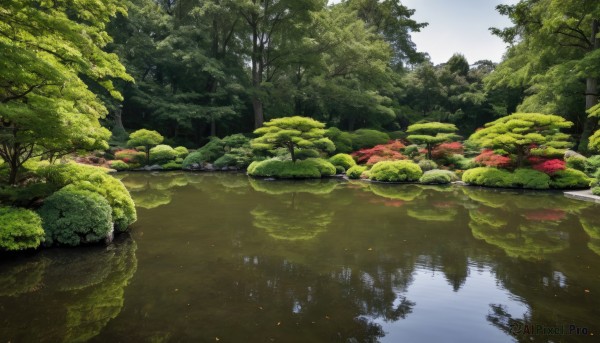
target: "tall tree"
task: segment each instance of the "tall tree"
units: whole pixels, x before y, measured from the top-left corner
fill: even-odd
[[[24,162],[34,156],[55,156],[82,148],[104,147],[111,133],[101,127],[98,120],[107,113],[105,106],[89,89],[85,82],[99,85],[114,98],[122,99],[120,94],[113,86],[112,79],[131,80],[115,54],[106,53],[102,49],[111,39],[105,31],[105,24],[118,13],[125,13],[125,8],[120,0],[98,1],[92,0],[70,1],[38,1],[8,0],[3,2],[0,11],[0,117],[1,123],[0,154],[10,167],[9,183],[15,184],[19,170]]]
[[[271,82],[278,72],[281,66],[279,62],[294,52],[294,42],[289,42],[293,38],[299,38],[297,29],[301,24],[311,20],[310,12],[324,9],[326,1],[320,0],[243,0],[240,12],[243,17],[250,32],[250,51],[252,90],[251,94],[255,128],[261,127],[264,121],[264,110],[263,106],[265,94],[263,87],[263,82]]]
[[[498,5],[498,11],[512,20],[514,26],[504,29],[492,29],[492,32],[514,46],[499,67],[500,72],[496,75],[491,75],[491,82],[501,86],[509,84],[527,88],[528,96],[518,110],[541,111],[545,113],[556,113],[575,121],[578,133],[580,137],[579,150],[583,151],[587,149],[588,139],[597,126],[597,121],[587,117],[585,111],[598,103],[598,89],[597,80],[600,75],[597,67],[600,56],[599,22],[600,16],[600,2],[593,0],[522,0],[514,5]]]

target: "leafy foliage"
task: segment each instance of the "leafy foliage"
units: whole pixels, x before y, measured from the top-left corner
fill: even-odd
[[[406,132],[408,133],[407,139],[411,142],[417,144],[422,144],[426,146],[428,159],[432,159],[432,151],[434,147],[442,143],[457,139],[459,137],[455,134],[459,129],[453,124],[444,123],[438,122],[431,122],[427,123],[418,123],[409,126]]]
[[[357,151],[351,154],[358,162],[360,164],[374,165],[375,163],[388,160],[389,161],[407,159],[400,151],[405,147],[404,144],[399,141],[391,141],[386,144],[377,145],[371,148],[363,149]]]
[[[537,170],[549,175],[552,175],[559,171],[567,169],[566,168],[566,162],[562,160],[556,159],[549,159],[551,160],[546,160],[540,163],[532,165],[533,169]]]
[[[509,157],[497,154],[493,150],[489,149],[484,149],[481,154],[475,157],[473,161],[478,164],[489,167],[504,168],[509,168],[513,163],[512,159]]]
[[[375,164],[368,173],[371,180],[387,182],[406,182],[417,181],[424,174],[418,165],[410,161],[383,161]]]
[[[346,170],[346,174],[348,178],[353,179],[360,179],[362,174],[369,169],[368,168],[367,166],[356,165]]]
[[[299,178],[297,179],[312,178],[320,178],[323,176],[330,176],[336,173],[335,167],[328,161],[321,159],[312,159],[301,160],[295,162],[288,160],[268,159],[268,160],[252,162],[249,166],[247,171],[249,176],[272,177],[286,179]]]
[[[523,166],[532,149],[547,148],[547,147],[560,149],[571,146],[568,135],[560,132],[561,129],[571,127],[573,124],[558,116],[535,113],[516,113],[486,124],[484,128],[474,133],[469,139],[473,143],[481,147],[491,149],[500,149],[514,155],[517,167]]]
[[[168,145],[158,145],[150,149],[150,162],[153,164],[165,164],[176,159],[178,155],[177,151]]]
[[[295,116],[296,117],[277,118],[265,123],[263,127],[258,129],[253,132],[259,136],[251,141],[252,148],[258,150],[271,150],[280,147],[286,148],[289,152],[294,163],[296,160],[295,150],[298,148],[307,149],[316,149],[332,153],[335,149],[333,142],[325,136],[324,124],[310,118]]]
[[[130,169],[130,166],[126,163],[124,161],[118,160],[110,160],[112,161],[108,161],[109,167],[118,171],[121,171]]]
[[[120,150],[116,152],[115,153],[115,158],[129,164],[129,163],[133,164],[137,164],[142,165],[145,161],[145,154],[146,153],[131,149],[123,149],[125,150]]]
[[[551,187],[559,189],[582,189],[589,188],[592,179],[590,178],[584,173],[578,170],[567,168],[567,169],[558,171],[552,176]]]
[[[60,244],[74,246],[86,243],[94,243],[106,239],[113,231],[111,208],[106,199],[97,193],[82,189],[75,185],[68,185],[46,199],[43,205],[38,212],[42,220],[45,233],[45,245]]]
[[[355,150],[370,148],[375,146],[384,144],[390,141],[390,137],[386,133],[379,131],[371,129],[360,129],[351,133],[352,149]]]
[[[466,183],[480,186],[495,187],[512,187],[513,184],[512,179],[512,174],[509,172],[501,169],[482,167],[478,167],[465,171],[462,176],[462,181],[466,182]]]
[[[76,185],[79,188],[88,190],[97,193],[106,198],[112,209],[112,217],[117,231],[126,231],[129,226],[137,220],[137,214],[135,209],[135,205],[128,191],[125,187],[122,182],[108,174],[106,169],[72,163],[67,164],[52,165],[40,170],[39,175],[46,179],[46,181],[60,188],[72,184]]]
[[[0,207],[0,250],[11,251],[37,248],[44,240],[45,235],[42,226],[42,222],[39,216],[34,212],[26,209],[16,208]]]
[[[429,170],[424,172],[423,176],[419,180],[420,183],[427,184],[447,184],[458,180],[458,178],[454,172],[446,170],[432,169],[434,170]]]
[[[335,167],[340,166],[344,168],[344,170],[347,170],[352,167],[356,165],[356,163],[351,155],[339,153],[329,158],[329,162],[333,164]]]
[[[431,160],[424,159],[417,162],[419,166],[424,172],[436,169],[438,168],[438,164]]]
[[[135,147],[142,146],[145,148],[146,156],[146,164],[150,164],[150,149],[155,146],[163,142],[164,138],[161,134],[156,131],[153,131],[145,129],[140,129],[130,134],[128,143],[126,144],[130,147]]]

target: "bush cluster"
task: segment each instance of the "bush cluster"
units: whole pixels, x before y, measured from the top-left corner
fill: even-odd
[[[387,182],[410,182],[419,180],[423,173],[420,167],[413,162],[400,160],[402,161],[383,161],[375,164],[368,173],[371,180]]]
[[[517,169],[513,174],[509,171],[495,168],[478,167],[464,172],[462,178],[464,182],[475,185],[491,187],[519,188],[538,189],[547,189],[551,188],[560,189],[571,189],[588,188],[591,180],[583,172],[573,169],[568,168],[564,170],[558,171],[551,175],[532,169]]]
[[[219,168],[230,167],[243,168],[249,165],[254,157],[253,151],[250,147],[250,140],[242,134],[234,134],[221,139],[214,137],[204,146],[186,156],[182,163],[182,168],[187,169],[191,169],[195,163],[200,166],[207,163],[212,163]]]
[[[445,170],[434,169],[430,170],[424,172],[423,176],[419,180],[420,183],[427,184],[448,184],[454,181],[458,181],[458,177],[453,171]]]
[[[320,178],[324,176],[330,176],[336,173],[335,167],[328,161],[321,159],[315,159],[311,158],[304,160],[299,160],[294,163],[290,160],[269,159],[262,161],[256,161],[251,163],[248,168],[248,175],[254,176],[265,177],[284,178],[282,179],[298,178],[302,179],[307,178]]]
[[[130,167],[126,162],[119,160],[110,160],[112,161],[108,161],[108,166],[109,164],[110,168],[114,169],[118,171],[122,171],[130,169]]]
[[[119,160],[124,162],[128,164],[132,164],[143,165],[145,162],[145,153],[143,152],[132,149],[123,149],[125,150],[120,150],[116,152],[115,152],[114,156],[116,160]]]
[[[76,185],[72,184],[61,189],[46,199],[38,212],[42,220],[45,236],[45,244],[49,246],[56,244],[75,246],[85,243],[95,243],[106,239],[113,231],[113,222],[111,207],[106,199],[100,195]]]
[[[122,183],[122,182],[108,174],[106,169],[90,166],[71,163],[67,164],[53,165],[41,169],[38,173],[50,183],[60,188],[70,184],[74,184],[80,187],[99,194],[105,198],[109,203],[112,209],[112,218],[115,224],[115,230],[120,231],[125,231],[131,224],[137,220],[137,216],[134,203],[128,191]]]
[[[179,156],[178,152],[169,145],[158,145],[150,149],[150,163],[153,164],[159,164],[157,165],[165,164],[174,160]]]
[[[0,250],[11,251],[37,248],[44,240],[45,234],[42,225],[41,218],[34,212],[26,209],[18,208],[0,207]]]
[[[419,167],[425,172],[428,171],[436,169],[439,166],[435,162],[431,160],[423,159],[418,162]]]
[[[333,164],[337,168],[338,166],[343,168],[344,172],[345,171],[356,165],[356,163],[351,155],[339,153],[329,158],[329,162]]]

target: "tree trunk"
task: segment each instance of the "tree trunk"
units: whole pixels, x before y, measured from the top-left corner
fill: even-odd
[[[291,145],[288,145],[288,151],[289,149],[291,156],[293,164],[294,163],[296,162],[296,158],[294,149],[294,145],[293,144],[289,144]]]
[[[588,148],[589,138],[594,132],[598,125],[598,119],[587,117],[585,121],[583,130],[578,148],[579,152],[587,152]],[[598,104],[598,80],[593,77],[588,77],[586,81],[586,89],[585,93],[586,99],[586,111],[597,104]],[[599,31],[599,21],[595,18],[592,22],[592,33],[590,39],[593,51],[600,48],[600,39],[595,38]]]
[[[150,163],[149,159],[150,153],[150,146],[146,146],[145,148],[146,158],[146,165],[149,165]]]
[[[263,106],[262,102],[257,96],[253,96],[252,103],[253,103],[254,117],[254,126],[255,128],[259,128],[263,126],[264,121],[264,117]]]
[[[214,118],[215,117],[211,117],[210,135],[211,137],[215,137],[216,135],[216,122]]]
[[[11,161],[11,163],[9,163],[10,168],[9,177],[9,184],[11,185],[15,185],[17,180],[18,170],[19,172],[19,167],[15,161]]]
[[[258,93],[259,93],[262,82],[263,72],[262,51],[260,51],[259,44],[258,24],[255,25],[253,32],[252,62],[252,78],[253,90],[252,101],[254,113],[254,123],[255,129],[262,127],[264,121],[263,104]]]

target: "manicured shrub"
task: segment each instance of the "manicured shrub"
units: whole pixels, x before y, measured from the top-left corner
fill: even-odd
[[[238,169],[244,169],[253,161],[254,157],[253,150],[249,147],[240,147],[238,148],[233,148],[227,153],[220,157],[214,161],[214,166],[218,168],[230,167],[234,167]]]
[[[354,151],[362,149],[369,148],[379,145],[387,143],[390,139],[389,135],[383,132],[375,130],[369,129],[360,129],[351,133],[352,147]]]
[[[566,170],[566,162],[562,160],[556,159],[547,159],[549,160],[542,161],[538,163],[532,163],[532,168],[539,171],[549,175],[552,175],[559,171]],[[532,159],[530,157],[530,162]]]
[[[0,250],[12,251],[36,248],[44,241],[45,234],[42,226],[42,222],[40,218],[35,212],[25,209],[4,207],[0,207]]]
[[[419,167],[425,172],[428,171],[436,169],[439,166],[435,162],[431,160],[423,159],[418,162]]]
[[[107,174],[107,169],[71,163],[66,164],[54,165],[39,170],[39,175],[46,179],[48,183],[52,184],[59,188],[63,187],[70,184],[76,184],[80,187],[97,193],[106,198],[112,208],[112,217],[115,223],[115,229],[118,231],[126,231],[129,226],[137,220],[137,216],[134,203],[128,191],[121,181]]]
[[[358,150],[350,155],[357,160],[359,164],[373,165],[378,162],[382,161],[386,161],[403,160],[408,158],[399,151],[405,148],[404,144],[398,141],[391,141],[386,144],[382,144],[375,146],[372,148]]]
[[[213,137],[208,143],[199,149],[191,153],[184,159],[183,164],[183,169],[188,168],[195,164],[202,165],[200,164],[212,162],[214,161],[224,154],[223,144],[219,138]]]
[[[442,159],[447,158],[453,155],[464,155],[464,147],[462,143],[458,142],[446,142],[448,143],[443,143],[433,148],[432,153],[432,158],[437,159]]]
[[[309,158],[319,158],[320,154],[317,150],[313,149],[296,149],[295,152],[295,157],[300,160],[306,159]]]
[[[221,143],[225,151],[229,151],[231,149],[240,147],[245,146],[249,146],[250,140],[249,138],[248,138],[242,134],[234,134],[225,137],[220,140]]]
[[[507,168],[512,165],[512,161],[510,157],[504,156],[496,153],[492,150],[488,149],[484,149],[481,154],[474,158],[473,161],[474,163],[488,167],[503,168]]]
[[[585,171],[588,175],[593,175],[598,171],[600,170],[600,155],[595,155],[590,157],[586,160],[586,164]]]
[[[116,160],[120,160],[128,164],[132,163],[135,164],[140,164],[140,165],[145,163],[145,153],[132,149],[124,149],[126,150],[121,150],[117,151],[114,156]]]
[[[178,153],[169,145],[158,145],[150,150],[150,162],[153,164],[163,164],[174,160],[178,157]]]
[[[326,160],[320,159],[313,159],[299,160],[294,163],[290,160],[268,159],[270,160],[258,161],[252,162],[247,169],[248,175],[264,177],[287,178],[320,178],[323,176],[329,176],[334,175],[336,171],[334,166]]]
[[[420,150],[418,145],[414,144],[412,145],[406,146],[406,147],[403,151],[404,155],[405,155],[412,158],[416,156],[420,155]]]
[[[111,160],[113,161],[108,161],[109,167],[118,171],[127,170],[130,168],[128,164],[123,161],[119,160]]]
[[[567,158],[565,158],[566,163],[566,167],[582,171],[585,171],[587,162],[587,159],[583,156],[579,155],[575,155]]]
[[[333,164],[335,167],[340,166],[344,168],[344,170],[346,170],[356,165],[356,163],[351,155],[347,154],[343,154],[341,153],[335,155],[330,158],[329,157],[329,162]]]
[[[153,131],[145,129],[140,129],[130,134],[127,144],[128,147],[142,147],[145,152],[145,162],[149,164],[150,158],[150,148],[159,144],[163,142],[164,138],[161,134],[156,131]]]
[[[107,238],[113,231],[111,208],[107,200],[99,194],[78,187],[70,184],[47,198],[39,211],[45,233],[45,245],[59,244],[75,246],[85,243],[92,243],[101,241]]]
[[[177,158],[183,158],[187,157],[188,154],[189,156],[189,151],[186,147],[180,146],[179,146],[175,148],[174,149],[177,154]]]
[[[512,174],[509,172],[504,170],[488,167],[478,167],[465,171],[462,176],[462,181],[466,182],[466,183],[475,185],[493,187],[512,187]]]
[[[331,127],[326,130],[325,135],[328,138],[334,143],[336,149],[335,150],[336,153],[349,153],[353,151],[352,146],[352,136],[349,132],[345,132],[335,127]]]
[[[373,166],[369,173],[371,180],[387,182],[404,182],[417,181],[423,174],[421,168],[416,164],[410,161],[384,161],[378,163]]]
[[[346,170],[346,174],[348,178],[353,179],[360,179],[363,172],[367,171],[368,167],[366,166],[356,165]]]
[[[446,170],[432,169],[434,170],[429,170],[424,172],[423,176],[418,181],[424,184],[447,184],[458,180],[458,178],[454,172]]]
[[[579,189],[588,188],[592,179],[588,177],[585,173],[574,169],[566,168],[568,169],[557,171],[552,175],[552,179],[550,184],[552,188],[563,189]]]
[[[161,165],[161,167],[165,170],[178,170],[182,169],[182,163],[174,161],[172,161]]]
[[[516,171],[513,174],[513,187],[520,187],[528,189],[549,189],[551,179],[549,175],[540,171],[535,170],[531,169],[522,168],[514,170]]]
[[[597,196],[600,196],[600,186],[597,186],[592,188],[592,193]]]

